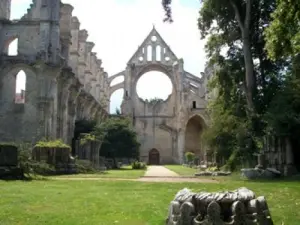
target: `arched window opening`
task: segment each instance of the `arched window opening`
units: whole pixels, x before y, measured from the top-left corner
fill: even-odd
[[[152,46],[149,45],[147,48],[147,61],[152,61]]]
[[[16,75],[16,79],[15,96],[15,103],[18,104],[24,104],[25,102],[26,84],[26,75],[24,71],[22,70]]]
[[[166,100],[172,92],[173,86],[171,81],[169,77],[165,74],[161,72],[155,71],[151,71],[142,75],[138,81],[137,80],[136,90],[139,97],[145,100],[151,101],[152,100]]]
[[[8,46],[8,53],[7,51],[8,56],[17,56],[18,54],[18,38],[16,38],[10,42]]]
[[[111,81],[110,86],[111,87],[124,81],[124,76],[122,75],[120,76],[119,76],[115,78]]]
[[[123,98],[124,93],[124,89],[119,89],[112,93],[112,94],[110,98],[110,114],[116,114],[121,113],[121,106]]]
[[[156,46],[156,61],[161,61],[161,48],[158,44],[158,46]]]

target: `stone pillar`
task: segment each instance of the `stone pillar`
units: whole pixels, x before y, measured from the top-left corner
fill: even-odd
[[[286,150],[286,164],[284,170],[284,174],[285,176],[289,176],[295,174],[297,171],[294,164],[294,157],[292,149],[291,142],[289,137],[287,137],[285,138]]]
[[[71,44],[70,48],[68,64],[72,69],[75,74],[78,75],[78,67],[77,69],[78,64],[79,54],[78,50],[79,42],[79,35],[80,23],[77,17],[72,17],[71,22]]]
[[[87,50],[86,41],[88,37],[88,32],[85,30],[80,30],[79,33],[79,55],[78,72],[78,76],[82,85],[83,84],[85,83],[85,71],[87,66],[86,63],[86,54]]]
[[[3,19],[9,20],[10,19],[11,7],[11,0],[1,0],[0,3],[0,20]]]
[[[184,131],[180,131],[178,134],[178,159],[180,164],[183,164],[184,162],[184,152],[185,140],[185,136]]]

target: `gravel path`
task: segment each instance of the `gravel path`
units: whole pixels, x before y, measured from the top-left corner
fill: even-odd
[[[176,183],[218,183],[218,181],[216,180],[210,179],[206,179],[179,177],[143,177],[136,179],[117,178],[113,178],[87,177],[56,177],[50,179],[55,180],[61,180],[80,181],[126,181],[145,182],[151,182]]]
[[[176,173],[170,170],[163,166],[148,166],[147,170],[144,176],[145,177],[178,177],[180,176]]]
[[[163,166],[149,166],[144,176],[136,179],[122,178],[114,178],[92,177],[55,177],[50,179],[59,180],[77,180],[81,181],[85,180],[102,181],[129,181],[150,182],[161,182],[188,183],[218,183],[218,181],[212,179],[206,178],[186,177],[180,176],[176,173],[168,169]]]

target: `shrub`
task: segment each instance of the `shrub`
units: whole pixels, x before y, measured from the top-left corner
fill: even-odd
[[[216,167],[209,167],[205,170],[212,172],[215,172],[220,170]]]
[[[189,164],[190,163],[194,162],[195,156],[196,155],[192,152],[186,152],[185,155],[186,160]]]
[[[36,161],[32,159],[32,152],[31,148],[32,148],[31,144],[24,144],[24,143],[19,145],[19,152],[18,156],[19,166],[21,168],[25,175],[31,177],[33,174],[33,176],[38,175],[47,175],[52,174],[55,170],[56,169],[52,166],[46,163]]]
[[[84,145],[90,141],[99,141],[96,137],[95,135],[88,133],[87,134],[83,134],[83,136],[80,140],[80,145]]]
[[[136,161],[132,163],[132,169],[146,169],[147,167],[145,163],[137,161]]]
[[[37,143],[34,147],[38,147],[41,148],[45,147],[52,148],[69,148],[71,151],[71,147],[63,142],[63,141],[59,139],[57,140],[52,140],[48,141],[46,140],[42,140],[38,142]]]
[[[76,169],[78,174],[79,173],[95,173],[96,171],[92,164],[89,160],[79,160],[77,159],[75,163]]]

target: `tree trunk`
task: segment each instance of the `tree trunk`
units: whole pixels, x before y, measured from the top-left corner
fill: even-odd
[[[254,68],[252,56],[251,51],[251,44],[249,38],[249,30],[245,33],[248,33],[244,36],[243,34],[243,49],[245,65],[245,70],[246,90],[246,94],[248,109],[249,111],[247,112],[251,114],[252,116],[255,111],[255,107],[253,101],[253,95],[255,86],[254,77]]]
[[[230,0],[230,4],[231,4],[235,12],[235,15],[240,28],[242,34],[243,50],[244,55],[245,71],[245,79],[246,85],[243,87],[245,87],[246,97],[248,109],[248,116],[252,116],[255,112],[255,107],[253,101],[253,95],[255,87],[254,71],[254,67],[252,55],[251,50],[250,31],[251,15],[252,0],[247,0],[246,5],[245,18],[243,22],[242,20],[241,13],[239,9],[234,1]]]

